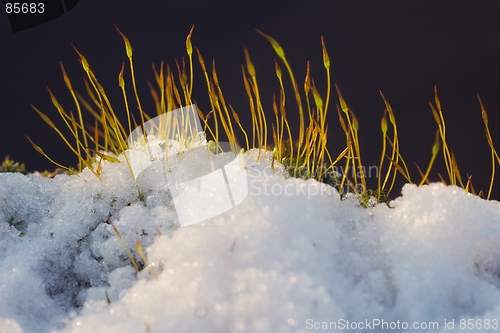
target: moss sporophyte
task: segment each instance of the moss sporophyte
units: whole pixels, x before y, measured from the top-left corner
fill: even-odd
[[[257,148],[257,160],[267,151],[272,151],[273,163],[281,163],[292,177],[313,178],[337,188],[341,196],[354,192],[365,207],[381,202],[388,203],[398,174],[404,177],[408,183],[428,184],[434,162],[441,151],[447,174],[447,181],[439,173],[439,178],[444,184],[457,185],[473,194],[483,196],[482,190],[477,193],[472,184],[471,177],[463,180],[453,151],[446,142],[446,125],[436,86],[434,89],[434,103],[428,102],[437,126],[435,141],[430,150],[431,156],[430,161],[424,171],[417,166],[419,181],[414,181],[402,156],[395,114],[388,100],[380,93],[384,107],[380,126],[382,134],[382,152],[378,164],[377,189],[367,189],[365,170],[362,161],[358,131],[360,126],[357,118],[342,95],[339,87],[335,84],[336,102],[333,106],[331,91],[332,87],[329,56],[324,38],[321,36],[322,57],[326,78],[326,88],[322,94],[313,79],[308,61],[304,80],[300,81],[296,78],[281,46],[274,38],[258,30],[257,33],[270,43],[279,59],[275,64],[275,74],[280,87],[279,93],[273,94],[272,113],[264,109],[255,68],[248,49],[244,47],[245,65],[241,65],[241,73],[248,100],[248,109],[251,119],[251,129],[240,122],[239,114],[226,100],[219,82],[214,60],[209,71],[199,48],[192,45],[193,26],[187,36],[185,44],[187,57],[175,62],[176,75],[168,64],[152,65],[157,87],[149,86],[156,109],[147,112],[143,109],[137,87],[133,59],[133,49],[127,37],[116,27],[124,43],[130,72],[131,88],[126,87],[124,76],[125,68],[124,62],[118,76],[127,122],[122,123],[85,56],[73,45],[86,75],[85,84],[86,98],[75,90],[61,63],[63,79],[75,104],[76,114],[63,108],[51,90],[47,87],[52,102],[67,128],[68,135],[54,125],[49,116],[32,105],[33,109],[61,138],[78,159],[78,167],[74,169],[58,164],[27,136],[33,147],[57,166],[75,174],[87,168],[100,179],[102,161],[119,162],[118,156],[129,148],[127,139],[133,128],[142,127],[151,119],[183,106],[196,105],[196,111],[211,149],[215,148],[224,136],[232,145],[237,143],[237,133],[245,139],[242,146],[245,153]],[[327,147],[330,128],[326,121],[328,111],[336,112],[341,129],[345,135],[345,145],[332,154]],[[203,73],[210,106],[199,107],[193,95],[193,57],[196,57]],[[500,164],[500,159],[490,134],[487,113],[478,95],[480,110],[485,128],[487,142],[491,151],[491,180],[485,198],[490,198],[495,176],[495,170]],[[294,135],[287,114],[288,103],[291,99],[295,105],[299,118],[298,135]],[[284,80],[290,80],[293,90],[290,98],[284,87]],[[92,118],[90,127],[84,121],[84,109]],[[131,173],[132,169],[127,154],[123,155]],[[137,105],[137,110],[131,110],[130,103]],[[211,109],[206,114],[202,109]],[[14,167],[7,162],[7,168]]]

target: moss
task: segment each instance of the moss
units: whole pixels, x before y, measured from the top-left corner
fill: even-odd
[[[238,125],[245,137],[247,151],[254,148],[273,150],[275,160],[283,164],[291,176],[306,179],[313,178],[338,189],[341,196],[346,196],[353,191],[366,208],[374,203],[387,203],[397,177],[402,176],[410,183],[421,185],[428,183],[435,160],[441,152],[446,168],[448,181],[440,180],[447,185],[459,185],[468,192],[477,195],[470,179],[463,181],[453,151],[446,141],[444,116],[436,87],[434,87],[434,103],[429,103],[437,128],[431,158],[424,173],[417,165],[421,180],[414,183],[406,163],[402,156],[395,114],[389,102],[380,91],[385,108],[380,127],[382,134],[382,150],[378,166],[378,182],[376,190],[367,190],[366,177],[364,173],[359,136],[360,123],[341,93],[337,84],[332,84],[330,76],[330,60],[324,39],[321,38],[323,64],[327,80],[326,92],[322,97],[315,85],[308,63],[302,90],[287,60],[283,49],[275,39],[257,30],[271,45],[279,59],[275,64],[276,77],[280,87],[279,94],[273,94],[272,108],[274,116],[264,110],[255,69],[248,50],[244,48],[246,66],[242,66],[243,83],[249,102],[248,111],[252,117],[251,135],[250,139],[236,112],[223,95],[215,68],[209,73],[199,49],[195,47],[197,57],[205,78],[211,111],[204,114],[197,105],[198,115],[203,122],[205,134],[209,140],[209,147],[213,148],[220,138],[225,137],[232,143],[237,142],[233,122]],[[33,148],[57,166],[77,175],[85,166],[100,179],[100,160],[119,162],[114,156],[118,156],[128,147],[127,133],[132,131],[132,122],[137,126],[136,120],[142,124],[151,117],[143,109],[138,95],[132,58],[132,47],[130,41],[117,29],[125,44],[125,49],[129,60],[133,94],[139,110],[139,117],[134,117],[125,88],[124,65],[118,76],[119,86],[121,87],[128,125],[119,121],[104,89],[100,84],[85,57],[74,47],[86,74],[86,88],[89,100],[78,94],[78,99],[70,80],[61,64],[64,80],[73,98],[77,112],[76,116],[64,110],[50,90],[50,97],[71,135],[65,136],[43,112],[32,106],[38,115],[55,131],[78,158],[78,169],[69,168],[54,161],[27,136]],[[157,87],[150,86],[151,94],[155,102],[156,110],[150,110],[151,114],[162,115],[183,105],[192,105],[195,100],[193,93],[193,46],[191,42],[193,28],[186,39],[187,63],[183,57],[182,68],[176,60],[178,79],[163,61],[158,69],[153,66]],[[335,156],[330,153],[328,147],[329,128],[327,122],[329,108],[337,111],[339,123],[345,135],[345,149],[340,149]],[[487,140],[491,151],[491,180],[486,199],[490,198],[496,169],[500,163],[500,158],[494,146],[489,129],[487,113],[478,95]],[[300,121],[298,135],[292,135],[286,108],[285,95],[296,104]],[[96,126],[85,126],[81,109],[86,109],[95,117],[92,121]],[[293,94],[285,93],[284,77],[281,66],[285,68],[293,88]],[[335,172],[333,167],[345,158],[345,166],[342,176]],[[333,101],[332,90],[336,91],[338,99]],[[138,190],[138,200],[144,201],[144,197]],[[96,149],[90,148],[87,139],[91,140]],[[352,170],[360,171],[348,177]],[[127,158],[128,168],[133,171]],[[92,168],[98,160],[97,169]],[[69,144],[76,137],[76,143]],[[92,105],[100,106],[99,110]]]
[[[0,168],[0,173],[11,172],[19,172],[23,174],[27,174],[26,168],[24,163],[15,162],[14,160],[11,160],[9,156],[6,156]]]

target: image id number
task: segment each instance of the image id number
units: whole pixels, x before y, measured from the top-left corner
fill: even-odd
[[[460,329],[478,330],[483,329],[498,329],[499,325],[499,323],[498,319],[491,319],[493,320],[485,319],[484,320],[478,319],[477,320],[471,319],[466,320],[461,318],[460,323]]]
[[[15,13],[13,14],[22,13],[44,13],[45,8],[44,3],[6,3],[6,13],[8,14]]]

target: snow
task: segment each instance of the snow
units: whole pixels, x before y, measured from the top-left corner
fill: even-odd
[[[0,173],[0,332],[305,332],[331,330],[350,332],[365,332],[375,323],[374,332],[385,331],[381,323],[401,325],[400,329],[386,329],[394,332],[419,331],[410,325],[439,323],[434,332],[447,332],[460,329],[461,324],[471,324],[480,332],[497,332],[500,318],[500,204],[470,195],[458,187],[435,183],[419,187],[407,184],[389,209],[384,203],[365,210],[353,199],[341,200],[336,190],[325,184],[288,177],[279,163],[271,161],[271,153],[252,151],[248,154],[212,153],[207,144],[195,144],[196,148],[183,153],[177,144],[177,154],[170,154],[168,162],[146,163],[139,174],[132,177],[123,154],[119,156],[121,163],[102,161],[101,181],[86,169],[78,176],[58,175],[52,179],[12,173]],[[222,170],[232,164],[224,173],[231,205],[219,202],[206,186],[198,184],[182,187],[182,200],[168,189],[192,179]],[[199,223],[181,223],[180,211],[190,212],[197,204],[204,207],[203,212],[214,217]],[[116,227],[141,269],[138,274],[110,222]],[[136,250],[137,239],[142,243],[148,262],[144,262]],[[140,156],[140,146],[127,151],[128,156]],[[241,171],[245,174],[246,182],[241,184]],[[210,163],[202,163],[202,157],[210,158]],[[350,327],[342,328],[348,319]],[[167,175],[158,172],[173,171]]]

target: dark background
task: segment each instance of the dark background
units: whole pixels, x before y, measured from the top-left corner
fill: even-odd
[[[33,149],[23,135],[27,134],[51,157],[62,164],[75,166],[78,161],[54,131],[49,128],[28,105],[33,104],[55,120],[59,117],[44,86],[49,86],[66,110],[76,109],[62,79],[59,61],[63,62],[76,90],[84,94],[83,71],[71,42],[85,55],[97,77],[106,90],[118,113],[125,113],[117,78],[122,61],[127,61],[123,41],[114,28],[115,23],[132,43],[140,96],[147,112],[154,113],[146,80],[155,81],[150,64],[163,60],[171,64],[185,55],[185,38],[194,23],[193,44],[199,47],[208,65],[212,58],[216,58],[219,79],[227,101],[233,105],[246,125],[247,131],[251,131],[248,102],[241,77],[240,65],[244,63],[243,43],[247,46],[257,71],[257,75],[269,119],[273,119],[271,100],[273,92],[280,92],[272,60],[277,58],[270,44],[252,29],[257,28],[272,36],[282,45],[301,88],[307,60],[311,61],[312,76],[323,96],[326,89],[320,39],[323,34],[331,59],[332,82],[338,84],[347,102],[359,119],[361,152],[365,166],[378,165],[381,148],[380,119],[385,108],[379,95],[380,89],[392,105],[398,124],[402,154],[409,166],[415,182],[420,180],[414,162],[424,170],[429,162],[436,127],[428,102],[433,99],[433,86],[437,85],[446,122],[448,143],[454,150],[462,175],[472,174],[475,188],[487,191],[491,172],[491,161],[476,93],[480,95],[488,112],[494,144],[499,150],[500,1],[318,1],[185,1],[81,0],[75,8],[59,18],[28,30],[12,33],[7,16],[2,10],[0,18],[0,159],[7,155],[26,164],[29,170],[54,169],[51,163]],[[329,142],[330,152],[335,156],[346,147],[333,103],[329,116],[330,129]],[[205,113],[209,111],[205,82],[195,57],[195,81],[194,96]],[[443,159],[440,154],[430,180],[438,181],[437,171],[445,175]],[[288,116],[297,119],[290,88],[288,94]],[[499,200],[499,168],[492,197]],[[130,78],[126,75],[127,85],[131,87]],[[293,127],[298,135],[296,120]]]

